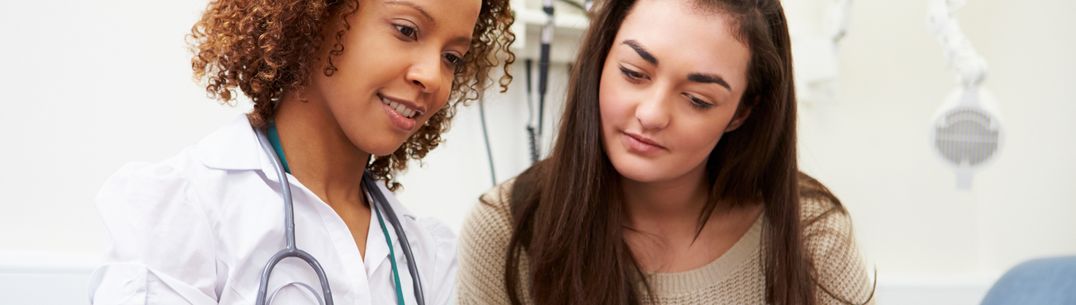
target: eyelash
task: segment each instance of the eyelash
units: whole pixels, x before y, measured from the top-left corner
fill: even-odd
[[[636,82],[648,79],[643,73],[636,71],[630,69],[623,66],[619,66],[621,73],[632,82]],[[714,105],[694,96],[685,93],[684,96],[687,97],[692,107],[703,110],[712,108]]]
[[[393,24],[397,32],[412,41],[418,41],[418,31],[415,27],[407,25],[401,24]],[[464,57],[453,54],[445,54],[444,58],[447,64],[458,70],[462,64],[463,58]]]
[[[694,96],[685,93],[684,96],[688,98],[692,106],[698,109],[702,109],[703,110],[712,108],[714,105]]]
[[[407,25],[397,24],[393,24],[399,34],[403,35],[408,38],[412,40],[418,40],[418,30],[414,27]],[[405,33],[409,31],[411,33]]]
[[[619,66],[621,73],[631,81],[635,82],[643,80],[647,79],[646,78],[646,76],[640,72],[629,69],[623,66]]]
[[[460,56],[453,54],[445,54],[444,56],[448,64],[454,68],[458,73],[463,63],[463,58]]]

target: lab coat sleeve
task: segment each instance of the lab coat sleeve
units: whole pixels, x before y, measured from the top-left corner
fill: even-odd
[[[91,304],[101,305],[124,304],[217,304],[216,297],[218,290],[213,236],[206,214],[197,206],[190,184],[179,167],[165,164],[133,164],[125,166],[105,183],[96,200],[98,210],[105,224],[109,245],[104,264],[95,271],[91,278]]]
[[[434,265],[427,269],[433,271],[428,275],[423,273],[424,287],[428,292],[426,296],[427,304],[440,305],[454,304],[457,267],[456,235],[446,225],[432,218],[425,218],[420,221],[423,228],[431,235],[434,242]]]

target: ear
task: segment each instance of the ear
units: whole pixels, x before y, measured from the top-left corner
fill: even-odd
[[[731,132],[739,128],[746,120],[749,116],[753,107],[743,104],[741,104],[736,113],[725,129],[725,133]]]

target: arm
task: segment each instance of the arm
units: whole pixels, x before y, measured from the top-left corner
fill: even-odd
[[[204,213],[193,203],[194,197],[189,188],[188,180],[183,178],[177,169],[168,165],[127,165],[106,182],[97,198],[97,206],[108,232],[109,247],[104,264],[95,271],[91,280],[91,304],[216,304],[216,267],[211,230]]]
[[[504,282],[504,271],[507,248],[511,235],[511,218],[505,201],[498,190],[508,188],[510,184],[506,183],[483,196],[468,216],[461,233],[459,254],[460,262],[458,289],[458,300],[460,305],[510,304]]]
[[[430,234],[434,243],[433,263],[429,269],[432,273],[422,275],[424,288],[427,292],[426,297],[427,304],[450,305],[455,298],[455,290],[458,266],[457,253],[457,238],[451,229],[435,219],[422,219],[419,223],[423,229]]]
[[[868,274],[855,242],[851,218],[845,210],[832,203],[816,200],[804,200],[803,212],[809,216],[803,220],[805,225],[804,238],[807,254],[813,266],[813,275],[818,285],[816,295],[820,304],[874,304],[874,282]]]

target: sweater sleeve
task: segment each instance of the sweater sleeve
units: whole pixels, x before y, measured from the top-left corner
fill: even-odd
[[[511,180],[482,195],[479,199],[479,203],[473,208],[465,222],[461,231],[459,250],[458,295],[459,305],[510,304],[504,282],[504,272],[507,249],[512,234],[511,216],[508,207],[506,192],[511,186]]]
[[[805,250],[813,266],[814,276],[819,286],[816,293],[820,304],[873,304],[874,284],[866,269],[855,242],[851,218],[845,210],[834,203],[824,199],[808,199],[803,201]]]

